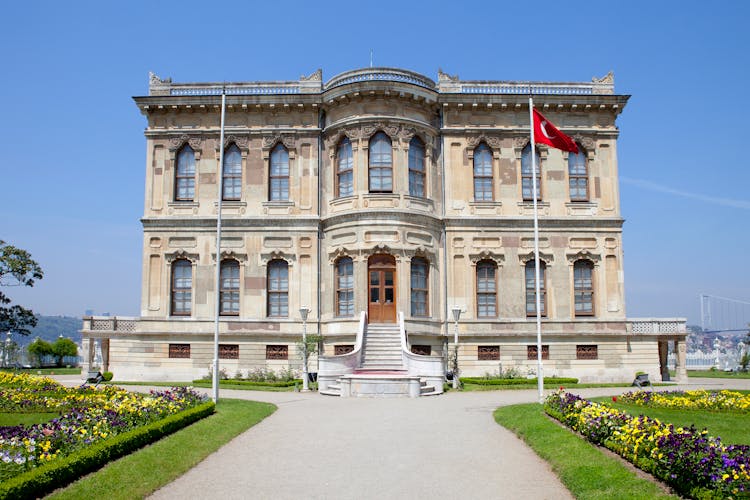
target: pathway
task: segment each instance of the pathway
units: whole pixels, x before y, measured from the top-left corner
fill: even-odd
[[[423,498],[564,499],[572,497],[547,465],[510,432],[493,422],[492,412],[499,406],[536,401],[536,391],[528,390],[450,393],[438,397],[378,399],[325,397],[314,393],[280,393],[222,390],[222,396],[271,402],[279,406],[277,412],[236,438],[184,475],[155,493],[154,499],[214,498],[335,499],[410,499]],[[692,379],[683,388],[750,388],[750,380]],[[622,393],[618,387],[575,391],[586,397]]]

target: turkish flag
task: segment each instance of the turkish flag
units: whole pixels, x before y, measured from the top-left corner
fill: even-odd
[[[534,130],[534,134],[535,142],[545,144],[551,147],[578,154],[579,150],[575,142],[569,137],[560,131],[539,112],[535,109],[533,110]]]

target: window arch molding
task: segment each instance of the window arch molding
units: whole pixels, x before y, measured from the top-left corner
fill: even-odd
[[[494,262],[497,267],[500,268],[504,265],[505,257],[503,253],[493,252],[488,250],[484,250],[477,253],[471,254],[468,255],[470,261],[472,266],[476,267],[477,264],[483,261],[490,261]]]
[[[260,265],[263,267],[268,267],[269,263],[275,260],[281,260],[286,261],[288,266],[291,268],[294,264],[296,260],[296,255],[294,254],[287,253],[281,250],[273,250],[269,252],[262,252],[260,255]]]

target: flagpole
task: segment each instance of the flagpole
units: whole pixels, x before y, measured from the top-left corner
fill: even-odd
[[[535,148],[534,125],[532,87],[530,83],[529,88],[529,106],[530,128],[530,154],[532,161],[532,188],[533,210],[534,250],[535,272],[535,296],[536,318],[537,342],[537,365],[538,393],[539,403],[543,404],[543,388],[544,390],[542,355],[541,316],[540,273],[539,240],[538,213],[537,187],[536,174],[537,170]]]
[[[223,192],[224,154],[224,139],[226,96],[225,87],[222,87],[221,102],[220,134],[219,149],[219,177],[217,181],[218,190],[217,203],[216,258],[215,287],[215,318],[213,372],[212,388],[213,392],[213,401],[218,403],[219,395],[219,326],[220,304],[221,299],[220,294],[220,275],[221,253],[221,224]]]

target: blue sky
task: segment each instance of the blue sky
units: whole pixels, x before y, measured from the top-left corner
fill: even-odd
[[[532,2],[329,2],[39,2],[5,4],[0,34],[2,117],[0,124],[2,199],[0,206],[0,238],[30,251],[47,273],[34,289],[11,289],[11,297],[40,313],[80,315],[86,310],[137,316],[140,302],[141,244],[145,154],[144,121],[130,96],[147,94],[148,71],[179,81],[295,80],[322,67],[325,81],[340,72],[369,65],[371,48],[375,65],[407,68],[436,79],[438,68],[466,79],[582,81],[614,71],[616,93],[633,95],[620,118],[619,164],[624,232],[626,301],[628,317],[685,317],[698,324],[700,292],[750,301],[748,254],[750,203],[745,96],[750,70],[748,62],[750,2],[731,2]]]

